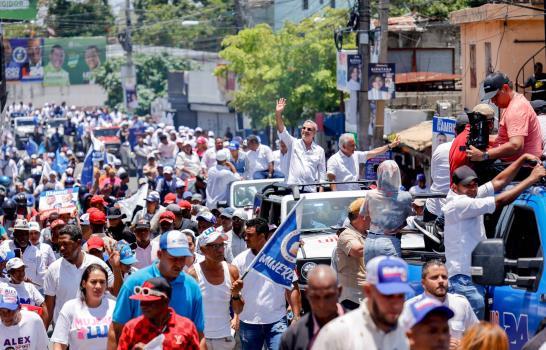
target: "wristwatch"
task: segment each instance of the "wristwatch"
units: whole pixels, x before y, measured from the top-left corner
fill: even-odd
[[[489,160],[489,155],[487,151],[483,153],[483,160]]]

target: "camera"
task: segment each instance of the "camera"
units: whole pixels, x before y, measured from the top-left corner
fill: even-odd
[[[470,128],[466,144],[465,149],[469,149],[471,145],[483,151],[486,151],[489,141],[489,123],[486,115],[476,112],[466,112],[469,120]],[[465,151],[462,148],[461,151]]]

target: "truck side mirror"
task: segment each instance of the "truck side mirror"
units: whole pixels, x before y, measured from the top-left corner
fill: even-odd
[[[502,239],[489,239],[479,243],[477,245],[472,253],[471,264],[471,272],[473,281],[478,284],[499,286],[505,284],[505,277],[506,273],[505,268],[505,254],[504,243]]]

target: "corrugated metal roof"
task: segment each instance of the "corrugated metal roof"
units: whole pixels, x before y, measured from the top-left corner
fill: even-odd
[[[436,72],[410,72],[408,73],[396,73],[395,80],[396,84],[400,84],[421,83],[441,81],[456,80],[460,80],[463,76],[459,74],[455,74]]]

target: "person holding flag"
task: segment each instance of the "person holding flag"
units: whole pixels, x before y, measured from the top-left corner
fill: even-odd
[[[238,270],[245,282],[240,295],[246,304],[239,316],[240,322],[239,331],[243,350],[260,349],[264,346],[270,350],[277,350],[280,345],[282,335],[288,326],[287,319],[286,301],[291,305],[295,321],[299,320],[300,310],[299,305],[293,305],[290,297],[295,266],[295,254],[299,245],[299,234],[296,223],[296,208],[302,204],[301,200],[295,207],[270,240],[266,240],[269,230],[267,222],[261,218],[251,219],[246,224],[246,241],[248,248],[237,256],[232,263]]]

